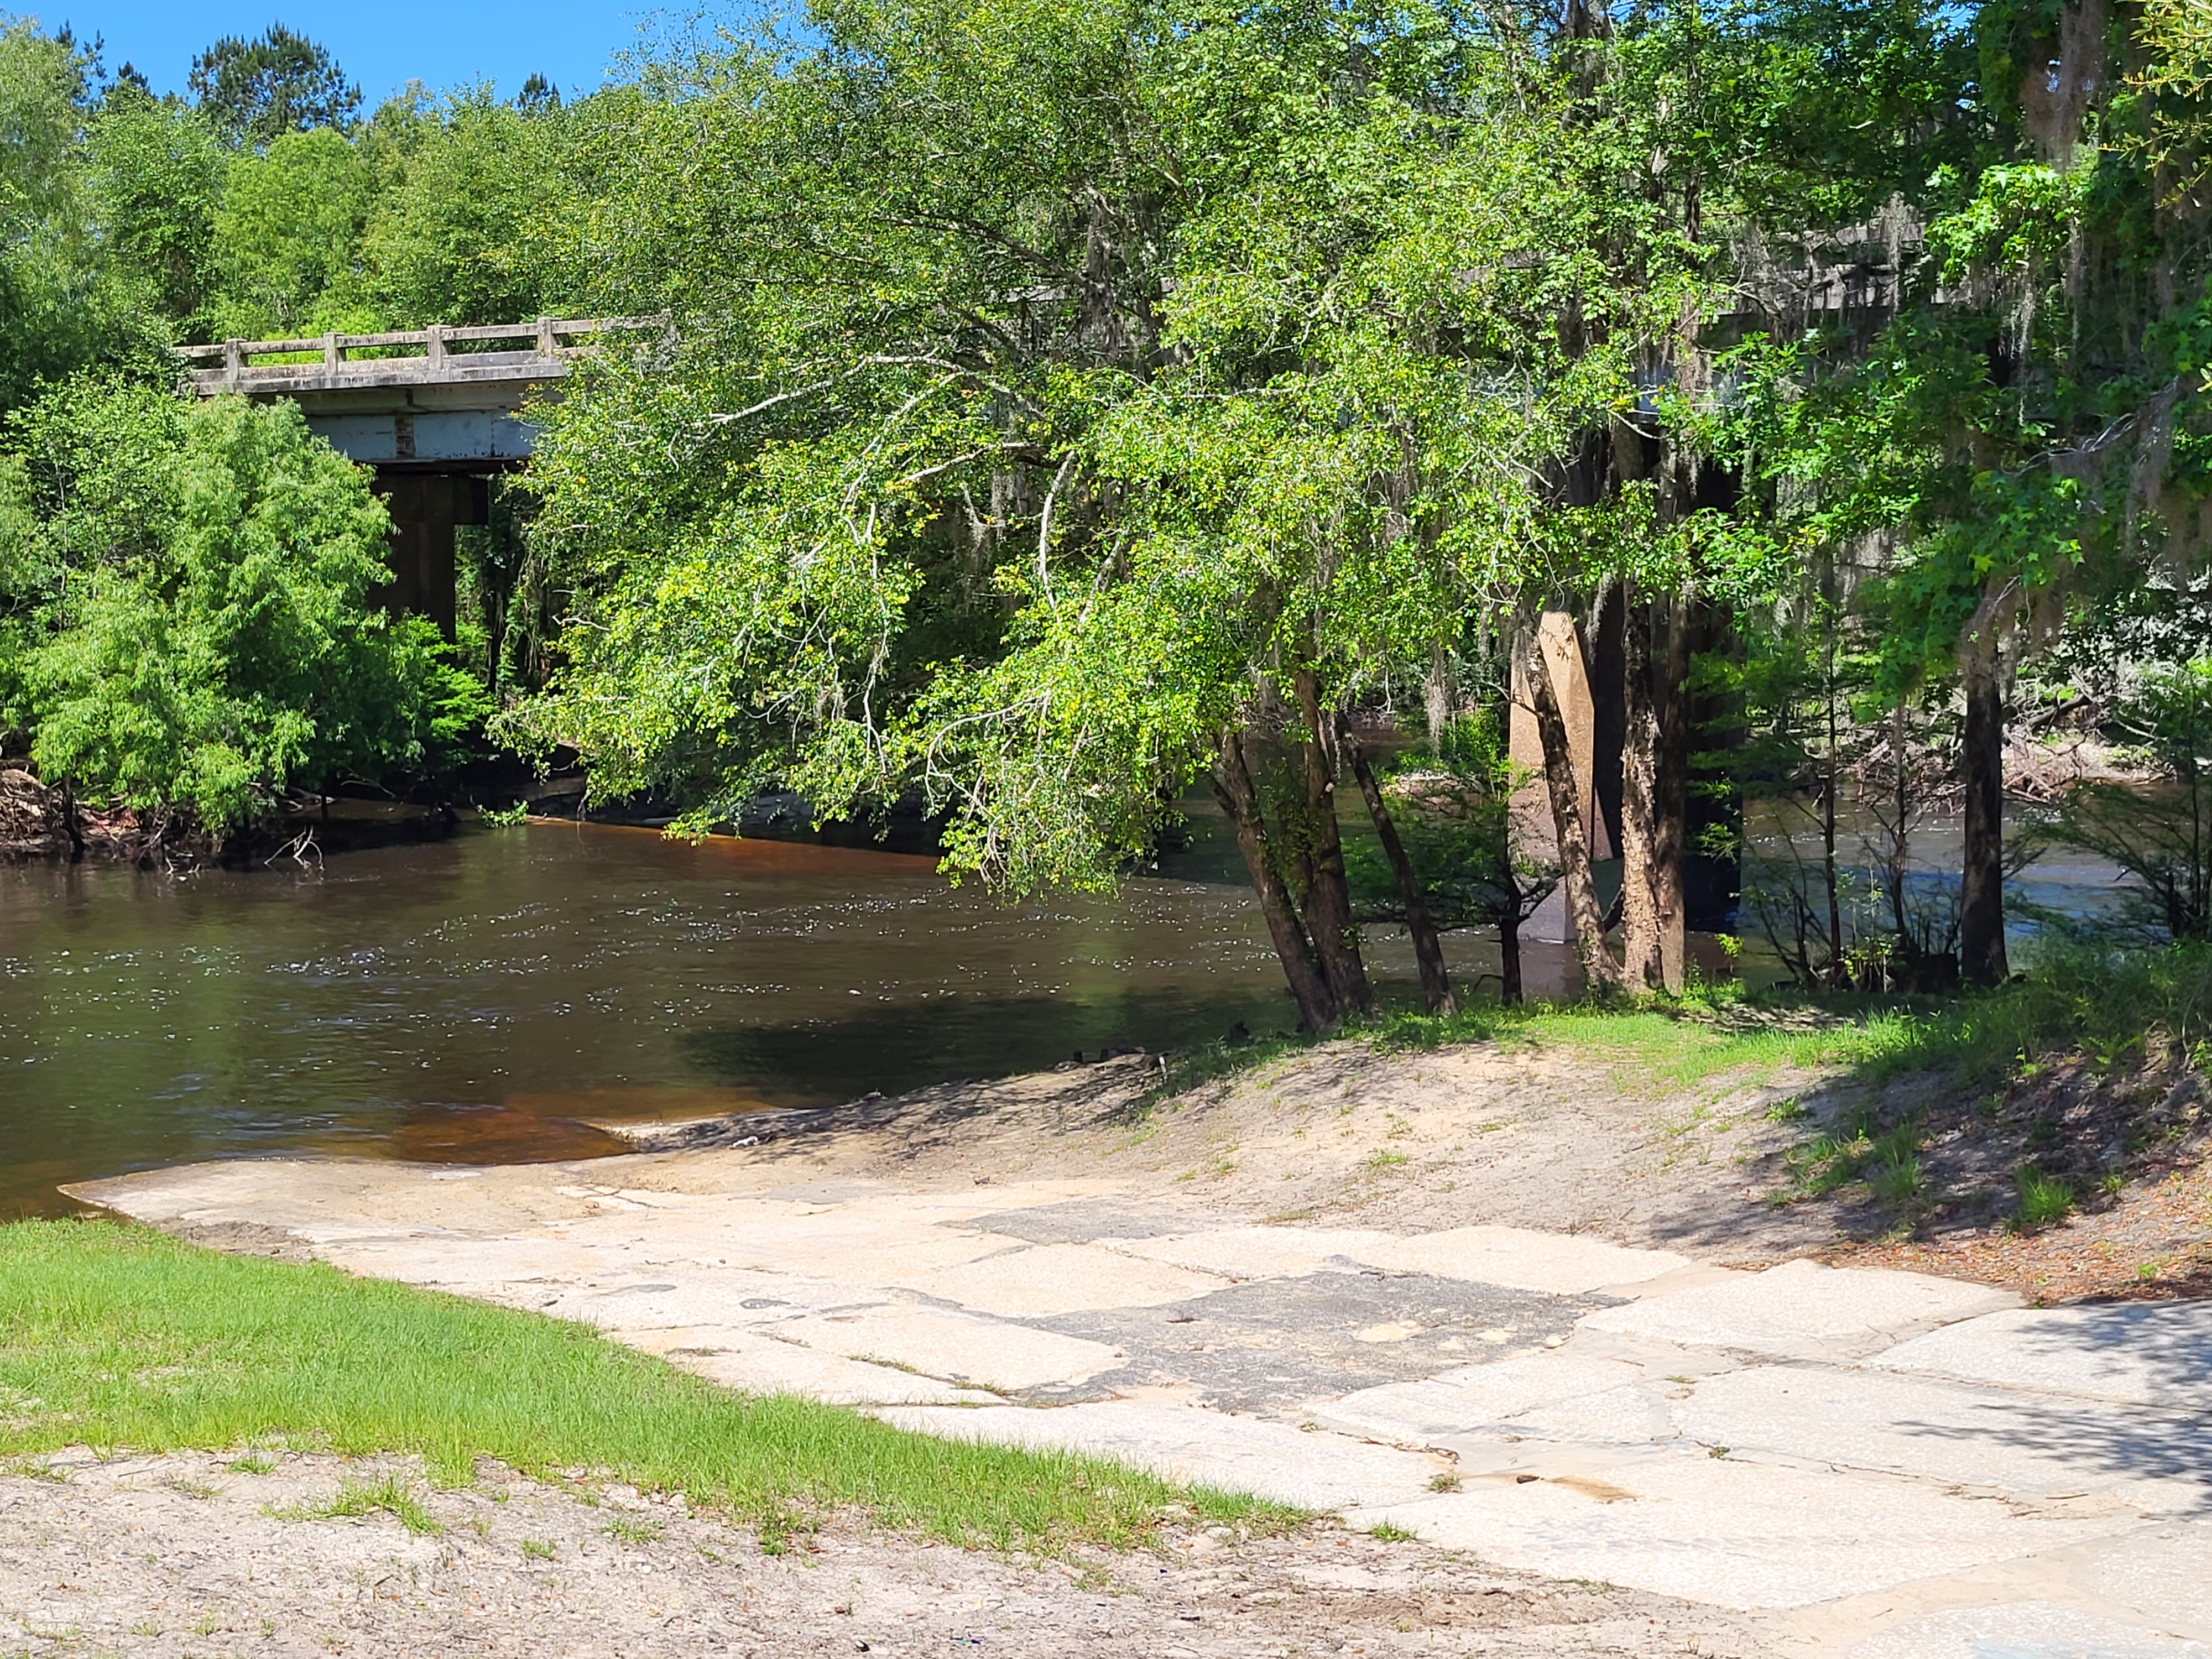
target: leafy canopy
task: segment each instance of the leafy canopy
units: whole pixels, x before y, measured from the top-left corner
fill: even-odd
[[[364,474],[309,433],[295,406],[222,398],[198,403],[149,390],[79,384],[44,400],[18,426],[29,465],[21,480],[39,514],[0,520],[9,539],[0,568],[16,572],[16,669],[3,691],[16,724],[28,727],[40,775],[158,817],[185,814],[211,832],[235,829],[266,811],[283,787],[417,765],[457,741],[483,711],[473,683],[450,667],[434,627],[418,617],[393,621],[374,605],[374,591],[390,580],[383,558],[389,523]]]
[[[264,145],[285,134],[319,127],[342,127],[357,113],[362,98],[358,87],[348,80],[327,49],[277,22],[256,37],[223,36],[194,59],[187,82],[203,112],[234,143]]]

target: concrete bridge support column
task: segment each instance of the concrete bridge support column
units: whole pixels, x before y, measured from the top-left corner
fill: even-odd
[[[423,616],[434,621],[448,641],[454,637],[456,623],[456,527],[488,522],[488,483],[483,477],[412,471],[380,471],[377,487],[393,520],[391,560],[394,578],[384,597],[395,611]]]
[[[1583,832],[1595,864],[1617,856],[1602,791],[1604,720],[1601,690],[1592,687],[1577,619],[1565,611],[1546,611],[1540,618],[1536,635],[1566,727],[1583,820]],[[1509,735],[1511,759],[1531,776],[1516,799],[1514,809],[1523,841],[1539,858],[1557,860],[1558,836],[1542,773],[1544,759],[1531,698],[1516,664]],[[1522,926],[1524,940],[1570,945],[1575,941],[1563,889],[1556,890]],[[1618,802],[1620,750],[1616,736],[1609,759],[1616,775],[1611,783],[1614,802]],[[1619,702],[1620,673],[1617,648],[1610,666],[1613,702]]]

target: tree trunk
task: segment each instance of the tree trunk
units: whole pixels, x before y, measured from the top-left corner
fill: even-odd
[[[1965,793],[1964,851],[1960,904],[1961,975],[1971,982],[1990,987],[2009,977],[2004,936],[2002,885],[2002,712],[1994,648],[1978,641],[1961,653],[1966,707],[1963,749]]]
[[[72,865],[84,862],[86,848],[73,790],[66,781],[58,786],[64,832],[70,847],[70,861]]]
[[[1558,843],[1561,878],[1589,988],[1604,994],[1619,988],[1620,974],[1606,945],[1604,915],[1596,898],[1569,738],[1534,625],[1527,622],[1520,630],[1523,666],[1543,754],[1546,781]]]
[[[1304,1027],[1317,1034],[1333,1029],[1340,1017],[1338,1006],[1322,975],[1292,900],[1272,858],[1256,791],[1242,750],[1242,734],[1233,731],[1224,736],[1210,779],[1216,799],[1231,823]]]
[[[1340,1014],[1372,1012],[1374,999],[1358,947],[1335,801],[1335,793],[1316,676],[1309,670],[1300,670],[1296,680],[1302,720],[1301,745],[1311,839],[1311,878],[1306,897],[1306,926],[1324,975]]]
[[[1661,668],[1652,683],[1656,746],[1654,760],[1654,831],[1650,870],[1662,988],[1671,995],[1680,995],[1687,985],[1686,930],[1683,869],[1686,837],[1687,780],[1689,756],[1688,703],[1686,684],[1688,676],[1691,605],[1687,596],[1676,592],[1663,604],[1668,629]]]
[[[1366,752],[1355,738],[1348,740],[1350,759],[1377,836],[1395,879],[1419,968],[1425,1003],[1431,1012],[1448,1014],[1456,1012],[1439,939],[1429,911],[1420,883],[1403,846]]]
[[[1651,605],[1632,582],[1621,582],[1624,720],[1621,856],[1622,860],[1623,981],[1630,991],[1640,994],[1659,982],[1661,968],[1652,858],[1657,834],[1656,760],[1658,744],[1651,671]]]
[[[1501,1002],[1509,1006],[1519,1005],[1523,1000],[1523,991],[1519,936],[1520,920],[1516,915],[1506,915],[1499,922]]]

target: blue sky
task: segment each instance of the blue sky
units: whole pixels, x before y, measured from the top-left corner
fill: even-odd
[[[184,90],[192,57],[221,35],[255,35],[276,20],[326,46],[373,105],[414,78],[438,91],[488,78],[509,97],[533,71],[545,74],[566,94],[599,85],[611,57],[636,40],[639,29],[671,15],[651,0],[15,0],[15,7],[51,29],[68,23],[81,39],[104,36],[109,71],[128,60],[146,76],[157,92]]]

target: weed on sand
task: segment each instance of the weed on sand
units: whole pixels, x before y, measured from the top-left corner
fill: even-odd
[[[335,1497],[322,1504],[295,1509],[276,1508],[267,1511],[279,1520],[318,1520],[363,1516],[380,1512],[393,1515],[409,1531],[423,1535],[439,1536],[445,1529],[409,1486],[395,1475],[376,1483],[344,1481]]]
[[[289,1445],[348,1454],[416,1453],[440,1484],[467,1485],[481,1456],[533,1474],[613,1479],[788,1529],[793,1518],[856,1507],[882,1524],[996,1547],[1138,1542],[1165,1519],[1275,1528],[1297,1517],[1255,1500],[1176,1486],[1099,1460],[947,1441],[902,1431],[851,1411],[787,1396],[738,1395],[608,1341],[585,1327],[312,1267],[223,1255],[143,1230],[97,1222],[63,1221],[0,1225],[0,1457],[27,1457],[74,1444],[155,1451]],[[349,1500],[428,1519],[411,1494],[365,1488]]]

